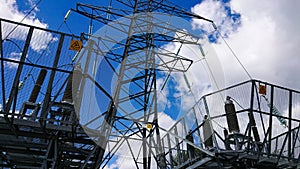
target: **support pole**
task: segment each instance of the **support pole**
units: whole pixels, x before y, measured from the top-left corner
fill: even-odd
[[[52,70],[50,76],[46,93],[43,104],[40,117],[40,124],[42,128],[44,128],[46,124],[47,115],[50,108],[51,97],[53,82],[55,77],[56,71],[54,70]],[[65,35],[63,34],[61,34],[59,42],[56,53],[53,65],[53,68],[57,68],[58,63],[61,52],[61,49],[63,45]]]
[[[270,108],[269,124],[269,128],[268,143],[267,147],[268,153],[269,156],[271,154],[271,150],[272,146],[271,148],[272,132],[272,122],[273,114],[274,98],[274,87],[272,84],[271,89]]]
[[[147,151],[146,138],[147,140],[146,135],[146,128],[143,128],[142,130],[142,134],[143,138],[142,141],[143,155],[143,169],[148,169],[147,164]]]
[[[23,67],[22,61],[23,62],[24,62],[28,51],[29,47],[33,32],[34,28],[32,27],[30,27],[26,40],[25,45],[23,49],[22,54],[20,60],[20,64],[18,66],[17,70],[13,84],[12,89],[9,96],[8,101],[5,106],[5,112],[6,116],[8,114],[11,107],[13,101],[16,96],[18,89],[19,81]],[[2,55],[1,56],[2,58]]]
[[[289,102],[288,117],[289,117],[288,120],[288,158],[290,159],[292,156],[292,131],[291,132],[292,128],[292,120],[291,122],[292,116],[292,110],[293,98],[292,96],[293,94],[291,90],[289,92]]]
[[[250,128],[249,131],[249,137],[251,137],[251,129],[252,129],[254,140],[257,142],[261,141],[260,140],[259,134],[256,126],[256,122],[253,114],[254,96],[255,86],[255,82],[253,79],[252,81],[251,93],[250,104],[250,110],[248,115],[249,117]],[[250,146],[249,142],[248,141],[248,146]]]
[[[3,57],[4,59],[3,52],[3,47],[2,32],[2,20],[0,20],[0,47],[1,63],[1,73],[2,87],[1,85],[2,89],[1,87],[2,91],[2,101],[3,109],[4,111],[6,106],[5,99],[6,101],[5,96],[6,98],[5,91],[5,83],[4,68],[4,62]]]

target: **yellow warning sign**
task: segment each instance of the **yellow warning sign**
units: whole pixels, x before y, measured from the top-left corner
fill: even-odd
[[[259,84],[259,93],[263,95],[266,95],[266,85]]]
[[[79,40],[72,40],[70,44],[70,48],[68,49],[73,50],[80,51],[82,47],[82,42]]]

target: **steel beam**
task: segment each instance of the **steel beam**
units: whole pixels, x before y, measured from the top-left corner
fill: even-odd
[[[2,20],[0,20],[0,47],[1,63],[1,73],[2,87],[1,85],[2,93],[2,100],[3,102],[2,103],[4,111],[6,106],[5,100],[6,100],[5,90],[5,86],[6,82],[5,84],[4,66],[4,62],[3,57],[4,59],[3,52],[3,47],[2,32]]]
[[[55,70],[52,70],[50,76],[48,83],[47,89],[43,104],[40,117],[40,121],[39,119],[42,128],[45,128],[46,124],[46,121],[48,113],[50,108],[51,102],[51,97],[53,85],[53,83],[56,72]],[[53,68],[57,68],[57,67],[61,52],[61,48],[62,48],[65,36],[64,34],[61,34],[60,37],[56,52],[55,58],[53,64]]]
[[[11,108],[12,103],[18,92],[19,81],[23,67],[23,64],[19,64],[17,70],[12,87],[8,100],[7,104],[5,106],[5,113],[8,114]],[[33,32],[34,28],[32,27],[30,27],[25,43],[22,53],[21,57],[20,58],[20,62],[24,62],[28,51],[29,47]]]

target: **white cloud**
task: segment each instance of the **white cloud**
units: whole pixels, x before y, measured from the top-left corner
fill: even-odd
[[[0,17],[6,19],[14,21],[19,22],[21,21],[25,24],[31,25],[43,28],[47,28],[48,26],[47,24],[40,21],[36,16],[36,11],[38,11],[38,9],[37,8],[30,13],[23,21],[21,20],[26,16],[26,12],[19,11],[18,6],[16,0],[2,0],[0,3],[1,8],[0,13]],[[32,39],[30,45],[31,48],[36,51],[39,52],[46,49],[48,44],[52,41],[56,41],[58,39],[52,36],[52,34],[39,30],[35,30],[33,34]],[[4,22],[3,24],[2,37],[4,38],[20,40],[25,40],[27,36],[28,32],[28,29],[22,26],[18,26],[11,34],[11,31],[17,26],[14,24],[9,24]],[[33,1],[29,0],[29,5],[33,7]]]
[[[18,6],[17,5],[16,0],[4,0],[0,1],[1,8],[2,8],[0,12],[0,16],[5,19],[12,20],[18,22],[22,20],[25,16],[26,14],[18,10]],[[39,19],[35,17],[34,13],[26,17],[22,23],[36,26],[44,28],[46,28],[49,26],[45,23],[42,23]]]
[[[30,7],[31,8],[35,8],[33,10],[37,12],[38,10],[39,12],[39,9],[36,5],[38,1],[36,0],[26,0],[29,2],[27,2]],[[35,13],[34,12],[34,14],[35,14]]]
[[[13,52],[11,53],[10,54],[8,58],[9,59],[17,61],[21,60],[20,59],[20,55],[21,57],[22,53]],[[17,68],[18,67],[18,63],[9,62],[5,62],[5,65],[9,68],[14,69],[12,68]]]
[[[173,86],[176,90],[172,92],[166,93],[171,95],[171,97],[178,98],[180,99],[180,111],[178,114],[177,119],[181,118],[191,107],[195,105],[196,101],[202,96],[213,90],[224,87],[224,77],[223,70],[216,53],[209,42],[205,39],[202,39],[197,42],[201,45],[196,45],[186,44],[182,45],[177,42],[171,42],[164,46],[164,49],[171,52],[176,53],[179,51],[179,56],[182,56],[193,61],[193,63],[187,72],[171,72],[171,76],[176,86]],[[191,38],[185,37],[185,40],[195,41]],[[203,51],[203,55],[201,51],[201,47]]]
[[[168,109],[171,105],[170,102],[169,102],[167,97],[169,94],[169,88],[167,84],[164,88],[162,88],[164,83],[166,82],[166,79],[164,78],[159,78],[156,80],[157,90],[158,88],[157,97],[158,111],[162,111],[165,110],[166,106]]]
[[[229,3],[225,3],[225,4],[220,1],[212,0],[204,0],[203,2],[192,7],[191,11],[200,15],[210,19],[214,21],[214,22],[218,27],[224,34],[228,35],[234,32],[239,24],[239,20],[234,20],[234,16],[229,16],[228,13],[232,14],[236,14],[236,12],[227,9],[228,6],[229,8]],[[212,25],[206,21],[201,20],[197,19],[193,19],[192,21],[192,25],[194,29],[203,29],[209,33],[213,33],[213,35],[216,36],[216,33],[214,33],[214,29]],[[221,25],[223,26],[218,26]]]
[[[233,11],[236,11],[241,14],[240,27],[229,35],[227,39],[226,39],[238,56],[241,61],[245,66],[253,77],[259,79],[293,88],[300,89],[300,79],[296,77],[296,72],[299,72],[300,57],[297,56],[300,52],[300,48],[296,45],[300,43],[299,29],[300,31],[300,24],[298,8],[300,6],[300,2],[295,0],[287,2],[278,0],[272,1],[246,0],[247,1],[232,0],[229,5]],[[220,39],[218,43],[214,45],[225,71],[226,79],[229,84],[247,79],[247,77],[232,55],[229,50]],[[219,1],[207,0],[200,4],[196,5],[192,10],[196,13],[207,17],[211,17],[221,28],[221,34],[226,34],[228,29],[231,30],[230,26],[232,22],[231,20],[225,19],[222,13],[222,8]],[[197,27],[197,22],[193,24]]]
[[[299,1],[293,0],[287,2],[278,0],[273,1],[247,0],[232,0],[225,4],[215,0],[204,0],[203,2],[193,7],[192,11],[200,15],[213,20],[217,25],[220,31],[230,46],[235,52],[241,61],[250,73],[253,78],[300,90],[300,80],[297,75],[300,70],[299,64],[300,60],[299,54],[300,50],[298,46],[300,42],[299,29],[300,31],[300,14],[298,10],[300,3]],[[213,45],[223,66],[227,85],[229,85],[249,79],[221,38],[217,43]],[[237,26],[230,17],[223,15],[226,13],[225,6],[231,7],[231,11],[239,13],[241,17]],[[194,20],[192,23],[194,28],[198,28],[204,29],[209,32],[213,30],[212,26],[203,22]],[[273,120],[274,129],[273,134],[278,134],[284,132],[284,127],[280,124],[278,120]],[[294,112],[297,112],[299,105],[295,104],[293,107]],[[240,123],[240,127],[247,122],[247,120]],[[257,126],[261,129],[262,124],[258,122]],[[216,67],[216,65],[209,65],[212,67]],[[287,114],[286,110],[282,113]]]

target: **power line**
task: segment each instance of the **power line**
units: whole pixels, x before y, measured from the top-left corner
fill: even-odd
[[[253,79],[249,72],[248,72],[246,68],[242,63],[234,51],[230,46],[223,36],[222,35],[221,33],[215,24],[216,23],[212,23],[214,28],[219,35],[222,39],[226,45],[229,49],[230,51],[241,66],[246,73],[248,77],[252,80]]]
[[[39,0],[31,9],[31,10],[27,12],[27,14],[23,17],[21,21],[18,22],[21,23],[29,16],[29,15],[39,4],[42,0]],[[13,33],[19,25],[18,23],[7,35],[4,39],[5,41],[11,34],[12,33]]]

